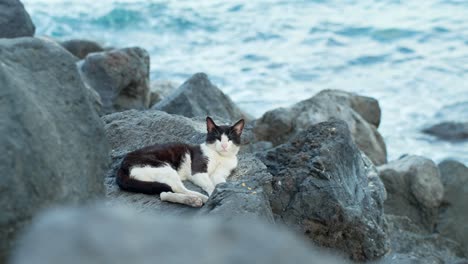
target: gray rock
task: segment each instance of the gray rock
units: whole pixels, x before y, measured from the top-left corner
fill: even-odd
[[[437,264],[450,263],[456,263],[461,264],[468,263],[468,259],[465,259],[459,244],[438,234],[432,234],[423,229],[418,225],[414,224],[408,217],[402,216],[386,215],[388,226],[388,232],[392,248],[391,252],[375,263],[384,264],[388,263],[390,264],[395,263],[422,264],[433,263]]]
[[[150,107],[154,106],[154,105],[162,100],[172,93],[178,86],[174,82],[168,81],[156,81],[151,83],[150,90]]]
[[[273,177],[272,185],[273,189],[270,202],[274,214],[277,221],[282,222],[308,237],[319,245],[344,250],[353,260],[370,260],[384,255],[388,250],[388,244],[384,228],[383,207],[383,200],[385,196],[385,191],[382,184],[376,175],[375,168],[369,160],[365,160],[351,138],[350,132],[346,123],[340,120],[334,120],[313,125],[292,138],[289,142],[259,155]]]
[[[205,141],[206,133],[206,123],[204,119],[199,117],[190,119],[182,116],[168,114],[164,112],[153,110],[143,111],[129,110],[104,116],[106,133],[112,147],[113,165],[106,178],[107,194],[113,204],[128,204],[140,211],[153,211],[179,215],[192,214],[199,210],[185,206],[161,201],[158,196],[130,193],[121,191],[115,183],[115,174],[124,155],[129,152],[148,145],[172,142],[181,142],[193,144],[198,144]],[[264,202],[262,194],[269,191],[269,184],[272,176],[267,172],[265,165],[252,154],[239,154],[239,164],[228,181],[242,181],[257,191],[258,195],[250,195],[246,194],[245,188],[224,188],[217,190],[208,202],[210,210],[204,210],[205,213],[211,213],[224,212],[226,218],[241,214],[249,216],[254,209],[260,212],[259,216],[269,218],[269,204]],[[188,182],[184,182],[187,188],[198,191],[202,191]],[[226,122],[218,117],[212,117],[218,125]]]
[[[0,39],[0,120],[0,148],[3,153],[0,158],[0,169],[2,173],[0,180],[0,207],[2,211],[0,215],[0,263],[2,263],[19,230],[29,224],[31,218],[40,210],[57,204],[70,203],[80,203],[104,195],[103,181],[108,162],[108,147],[102,123],[88,99],[85,88],[77,71],[74,57],[60,46],[53,42],[32,38]]]
[[[385,212],[396,215],[409,217],[414,223],[419,224],[424,227],[429,231],[433,230],[437,222],[438,209],[442,201],[444,193],[444,189],[440,178],[440,174],[436,165],[433,161],[423,157],[411,155],[378,167],[380,177],[384,183],[388,194],[388,198],[385,202]]]
[[[228,96],[224,94],[221,90],[211,83],[206,74],[202,73],[196,73],[176,90],[160,102],[153,106],[153,109],[168,112],[166,113],[176,114],[188,117],[215,115],[231,121],[236,121],[242,118],[249,120],[252,119],[240,110]]]
[[[103,106],[103,113],[109,113],[131,109],[147,109],[149,106],[149,71],[150,59],[148,54],[145,50],[135,47],[90,54],[82,61],[78,65],[83,79],[87,84],[98,92],[101,98]]]
[[[31,20],[29,15],[24,8],[23,4],[18,0],[0,0],[0,38],[11,38],[26,37],[33,36],[35,32],[35,26]]]
[[[99,44],[93,41],[81,39],[72,39],[74,40],[70,40],[62,42],[61,43],[62,46],[75,56],[80,59],[84,59],[88,54],[96,52],[100,52],[104,51],[104,48]]]
[[[468,122],[458,122],[446,121],[448,122],[443,122],[432,126],[423,130],[424,133],[430,134],[442,139],[447,140],[464,140],[468,139]]]
[[[467,222],[468,216],[468,209],[467,205],[468,201],[468,167],[461,163],[453,160],[447,160],[440,163],[438,166],[440,170],[442,182],[445,188],[443,208],[442,206],[437,228],[438,232],[442,235],[452,239],[458,242],[462,245],[466,256],[468,256],[468,226]]]
[[[202,217],[198,218],[183,218],[157,214],[141,214],[127,208],[65,209],[52,211],[38,218],[34,225],[23,238],[22,246],[17,250],[11,264],[35,263],[40,264],[111,263],[116,264],[139,263],[143,264],[156,263],[174,264],[179,263],[206,264],[217,263],[253,263],[257,264],[294,263],[315,263],[326,264],[346,262],[306,243],[301,239],[288,232],[281,227],[266,225],[256,221],[241,219],[227,222],[223,219]],[[47,237],[47,243],[43,242]]]
[[[378,165],[386,163],[387,159],[386,147],[382,137],[376,129],[380,121],[380,109],[378,103],[375,99],[337,90],[324,90],[311,98],[300,102],[289,108],[279,108],[267,112],[257,121],[254,130],[258,140],[270,141],[275,145],[281,144],[285,142],[291,137],[306,129],[311,125],[334,118],[343,120],[347,123],[355,142],[360,149],[371,159],[374,164]]]

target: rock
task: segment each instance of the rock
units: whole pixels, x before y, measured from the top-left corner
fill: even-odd
[[[346,263],[341,259],[307,244],[302,240],[280,227],[267,225],[256,221],[241,219],[228,222],[218,218],[183,218],[157,214],[140,214],[128,208],[99,208],[56,210],[41,216],[23,238],[22,246],[17,250],[11,264],[35,263],[40,264],[111,263],[115,264],[140,263],[163,263],[167,264],[184,263],[200,264],[223,263],[263,263],[267,264],[284,263]],[[43,243],[46,236],[48,243]]]
[[[254,130],[256,136],[258,140],[271,141],[275,146],[284,143],[291,137],[306,129],[311,125],[328,120],[332,118],[342,119],[347,123],[355,142],[362,151],[371,159],[374,164],[378,165],[386,163],[387,159],[386,147],[382,137],[376,129],[380,122],[380,109],[378,103],[375,99],[337,90],[324,90],[311,98],[300,102],[289,108],[279,108],[267,112],[257,121]]]
[[[448,122],[443,122],[432,126],[423,130],[424,133],[430,134],[442,139],[447,140],[464,140],[468,139],[468,122],[458,122],[446,121]]]
[[[168,81],[156,81],[151,83],[150,90],[150,107],[154,106],[154,105],[162,100],[172,93],[176,88],[177,86],[174,82]]]
[[[203,73],[197,73],[190,78],[171,94],[164,99],[153,106],[153,109],[168,112],[166,113],[176,114],[188,117],[215,115],[231,121],[236,121],[242,118],[249,120],[252,119],[240,110],[228,96],[210,82],[207,75]]]
[[[468,215],[468,209],[467,205],[468,199],[468,167],[461,163],[453,160],[445,160],[438,165],[441,175],[442,182],[445,189],[444,200],[439,219],[439,223],[437,226],[437,231],[442,235],[452,239],[458,242],[462,245],[466,256],[468,256],[468,227],[467,223]]]
[[[26,37],[33,36],[35,32],[35,26],[31,20],[29,15],[24,8],[23,4],[18,0],[0,0],[0,38],[11,38]]]
[[[112,147],[113,165],[106,178],[107,194],[113,204],[127,204],[140,211],[153,211],[179,215],[196,213],[198,210],[187,206],[164,202],[160,201],[159,196],[130,193],[121,191],[115,183],[115,174],[124,155],[129,152],[148,145],[160,143],[179,142],[198,144],[204,142],[206,137],[206,121],[200,117],[190,119],[182,116],[168,114],[164,112],[153,110],[143,111],[129,110],[104,116],[106,133]],[[258,216],[264,216],[268,219],[269,204],[262,201],[262,194],[269,191],[268,187],[272,177],[267,171],[265,165],[257,158],[249,153],[239,154],[239,165],[230,177],[228,181],[242,181],[257,191],[257,195],[251,195],[243,188],[236,189],[237,184],[217,190],[208,203],[211,209],[204,212],[214,214],[223,211],[226,218],[241,214],[250,216],[253,208],[259,212]],[[202,191],[188,182],[184,182],[187,188],[198,191]],[[227,123],[218,117],[212,117],[218,125]]]
[[[388,197],[385,203],[385,212],[388,213],[401,216],[407,216],[415,223],[419,224],[431,232],[436,225],[437,219],[438,209],[442,201],[444,190],[443,186],[441,182],[439,170],[432,160],[419,156],[410,155],[400,158],[400,159],[378,167],[380,177],[384,183],[387,191]]]
[[[365,160],[352,140],[348,126],[342,120],[334,120],[311,126],[295,136],[288,142],[262,154],[258,154],[269,170],[273,177],[272,184],[273,188],[270,203],[276,220],[285,224],[308,237],[319,245],[343,250],[354,260],[370,260],[384,255],[389,249],[384,227],[383,208],[383,200],[385,196],[385,191],[382,184],[376,174],[374,165],[369,160]]]
[[[0,157],[0,169],[2,173],[0,180],[0,207],[3,211],[0,215],[0,263],[2,263],[19,230],[29,224],[31,218],[40,210],[57,204],[85,202],[105,194],[103,182],[108,162],[108,147],[103,128],[103,124],[95,112],[86,94],[86,90],[77,71],[74,57],[58,45],[51,42],[33,38],[0,39],[0,96],[1,100],[0,109],[0,148],[4,154]]]
[[[131,109],[147,109],[149,106],[149,69],[150,61],[148,53],[143,49],[135,47],[136,48],[128,48],[89,54],[79,65],[83,79],[87,84],[98,92],[101,98],[103,106],[103,113],[109,113]]]
[[[62,42],[61,43],[62,46],[75,56],[80,59],[84,59],[87,55],[91,53],[100,52],[104,51],[104,48],[99,44],[93,41],[81,39],[72,39],[74,40],[70,40]]]
[[[430,263],[468,263],[468,259],[465,259],[461,250],[460,245],[453,241],[445,238],[440,235],[429,233],[412,222],[409,218],[404,216],[386,215],[389,230],[388,232],[392,247],[392,251],[381,259],[375,263],[383,264],[390,263],[406,263],[410,264],[417,263],[423,264]]]

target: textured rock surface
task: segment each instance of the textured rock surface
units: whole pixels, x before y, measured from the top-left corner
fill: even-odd
[[[396,215],[404,216],[408,216],[413,222],[424,226],[427,230],[432,231],[436,225],[438,214],[438,209],[443,199],[444,189],[440,177],[439,170],[433,161],[420,156],[406,156],[382,166],[378,167],[380,177],[384,183],[388,194],[388,198],[385,202],[385,212]]]
[[[384,264],[402,263],[405,264],[421,264],[434,263],[438,264],[449,263],[456,263],[461,264],[468,263],[468,259],[464,258],[460,245],[453,241],[439,235],[429,233],[412,222],[409,218],[402,216],[386,215],[388,226],[388,232],[392,249],[390,253],[375,263]]]
[[[113,165],[106,178],[107,193],[111,203],[128,204],[140,211],[162,211],[172,214],[192,214],[199,210],[180,205],[160,201],[159,196],[130,193],[121,191],[115,183],[115,173],[124,155],[129,152],[148,145],[172,142],[182,142],[196,144],[204,142],[206,135],[206,124],[204,118],[196,118],[192,119],[155,110],[143,111],[132,110],[104,116],[106,133],[112,147]],[[268,192],[268,186],[271,175],[267,172],[264,164],[251,154],[239,154],[239,165],[228,180],[235,181],[239,184],[229,185],[216,191],[208,202],[210,209],[203,212],[210,213],[225,212],[224,216],[228,218],[237,215],[251,215],[253,210],[260,212],[257,216],[269,218],[269,206],[263,199],[263,193]],[[240,188],[241,181],[246,183],[258,193],[254,195],[245,188]],[[200,189],[188,182],[184,182],[188,188],[200,191]],[[217,117],[213,117],[217,124],[226,124],[223,120]]]
[[[371,163],[363,157],[352,140],[349,130],[345,122],[338,120],[324,122],[310,127],[292,138],[291,141],[259,155],[273,177],[273,190],[270,199],[271,205],[275,218],[305,235],[320,245],[340,249],[346,252],[355,260],[365,260],[374,259],[385,254],[389,250],[384,228],[383,207],[383,200],[385,196],[385,191]]]
[[[0,121],[0,148],[3,153],[0,158],[0,169],[2,173],[0,180],[0,238],[0,264],[18,231],[40,210],[56,204],[67,203],[77,203],[89,200],[104,194],[103,181],[108,162],[108,148],[102,122],[94,111],[89,101],[77,70],[73,56],[55,43],[33,38],[19,38],[10,40],[0,40]]]
[[[447,122],[443,122],[430,127],[423,130],[423,132],[433,135],[442,139],[449,140],[464,140],[468,139],[468,122],[455,122],[449,121]]]
[[[29,15],[24,8],[23,4],[18,0],[0,0],[0,38],[9,38],[26,37],[33,36],[35,32],[35,27]]]
[[[148,54],[144,49],[137,48],[128,48],[115,50],[104,52],[89,54],[79,65],[83,80],[91,87],[97,91],[101,98],[103,106],[103,113],[109,113],[131,109],[147,109],[149,106],[149,71],[150,59]]]
[[[88,54],[96,52],[101,52],[105,50],[102,46],[97,43],[93,41],[81,39],[72,39],[74,40],[70,40],[62,42],[61,45],[71,53],[75,56],[80,59],[84,59]]]
[[[225,95],[222,91],[211,83],[206,74],[202,73],[196,73],[176,90],[164,99],[155,105],[153,109],[164,111],[168,113],[181,115],[188,117],[215,115],[228,120],[235,121],[241,118],[251,119],[247,115],[240,110],[229,97]]]
[[[163,263],[167,264],[186,263],[198,264],[241,263],[269,264],[282,263],[312,263],[329,264],[346,262],[307,245],[304,241],[281,228],[243,219],[227,222],[221,219],[204,217],[195,219],[166,216],[159,214],[141,214],[126,208],[93,208],[89,209],[65,209],[53,211],[39,218],[32,228],[25,236],[22,244],[11,263],[16,264],[36,263],[40,264],[111,263],[115,264],[142,263]],[[46,236],[48,243],[43,243]]]
[[[334,118],[343,120],[347,123],[356,144],[376,165],[386,163],[387,159],[386,147],[382,137],[376,129],[380,121],[380,109],[377,101],[371,98],[336,90],[324,90],[311,98],[300,102],[289,108],[279,108],[266,112],[260,119],[256,121],[256,126],[254,130],[258,140],[270,141],[277,145],[285,142],[291,137],[299,133],[307,128],[311,125]]]
[[[438,166],[440,170],[442,182],[445,189],[443,206],[441,209],[437,230],[440,234],[450,238],[458,242],[462,245],[466,256],[468,256],[468,173],[468,167],[461,163],[453,160],[447,160],[440,163]]]

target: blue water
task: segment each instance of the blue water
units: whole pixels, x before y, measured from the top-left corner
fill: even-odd
[[[258,117],[267,110],[282,106],[288,106],[328,88],[350,91],[377,98],[384,113],[380,130],[386,141],[390,160],[406,153],[423,155],[438,161],[447,158],[455,158],[468,164],[468,143],[440,141],[419,132],[424,127],[442,120],[468,120],[468,0],[348,0],[296,0],[244,1],[240,0],[156,1],[139,0],[129,1],[105,0],[23,0],[37,27],[37,35],[46,35],[57,39],[86,38],[95,40],[105,45],[118,47],[141,46],[151,53],[151,78],[181,82],[196,72],[206,72],[214,82],[245,110]]]

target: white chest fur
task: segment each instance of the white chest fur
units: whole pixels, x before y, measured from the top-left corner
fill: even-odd
[[[238,160],[236,154],[238,153],[230,153],[226,155],[222,155],[203,144],[201,147],[203,153],[208,159],[207,172],[210,177],[216,176],[217,177],[222,177],[225,179],[228,177],[232,170],[236,168],[238,163]]]

